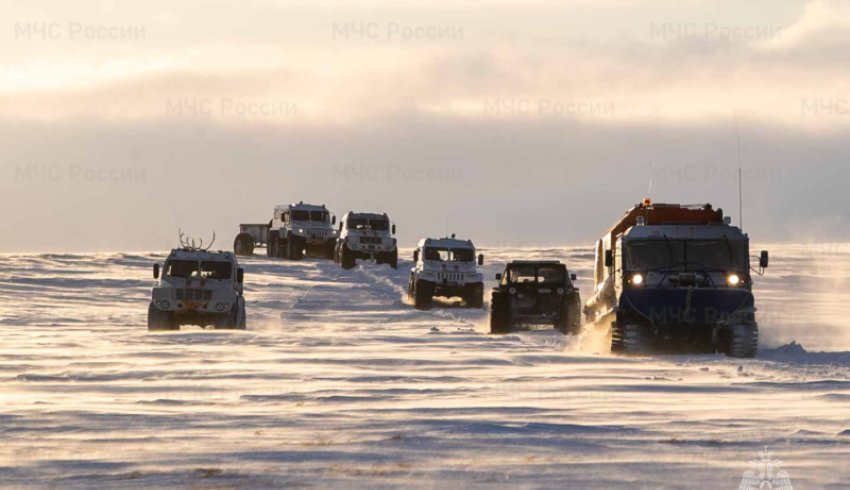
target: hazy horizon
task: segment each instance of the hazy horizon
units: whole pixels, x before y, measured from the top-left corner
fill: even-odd
[[[386,211],[398,225],[400,244],[410,247],[419,237],[455,233],[489,246],[589,245],[628,208],[649,194],[656,202],[711,203],[738,221],[738,134],[744,189],[744,229],[755,243],[841,242],[850,238],[848,209],[850,102],[846,53],[850,45],[850,6],[838,1],[722,2],[602,1],[496,1],[464,6],[446,2],[338,2],[252,1],[236,7],[224,3],[38,2],[0,7],[8,27],[0,70],[0,152],[3,156],[0,209],[6,218],[0,252],[160,250],[176,245],[177,228],[204,238],[216,231],[219,245],[228,249],[239,223],[268,221],[275,204],[300,201],[326,204],[339,216],[349,210]]]

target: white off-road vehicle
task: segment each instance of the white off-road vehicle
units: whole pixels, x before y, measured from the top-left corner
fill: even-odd
[[[148,313],[148,331],[177,330],[183,325],[213,326],[217,329],[246,329],[245,303],[243,296],[243,273],[233,253],[192,248],[172,249],[161,271],[159,262],[153,265],[153,277],[159,281],[153,288]]]
[[[469,308],[483,308],[483,277],[477,270],[477,265],[483,265],[484,259],[483,255],[476,256],[473,241],[456,239],[453,234],[452,237],[437,239],[427,238],[420,241],[413,255],[414,266],[409,275],[408,294],[417,308],[426,308],[431,306],[433,297],[461,297]]]
[[[269,227],[267,251],[268,256],[297,260],[302,259],[305,255],[320,258],[333,259],[338,234],[333,225],[336,223],[336,217],[331,214],[324,205],[311,205],[300,202],[295,204],[277,206],[274,211],[274,215]]]
[[[335,248],[334,259],[345,269],[350,269],[354,267],[357,259],[373,260],[378,264],[388,264],[393,268],[397,268],[398,259],[397,240],[393,236],[396,231],[396,226],[391,222],[386,213],[381,214],[357,212],[348,212],[343,217],[339,225],[339,237]]]

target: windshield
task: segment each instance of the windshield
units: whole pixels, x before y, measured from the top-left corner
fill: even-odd
[[[541,266],[527,265],[512,265],[508,271],[508,280],[512,283],[517,283],[564,284],[565,280],[565,268],[554,265],[545,265]]]
[[[347,225],[348,229],[369,229],[377,231],[385,231],[389,230],[389,223],[387,220],[379,219],[351,218],[347,219]]]
[[[291,212],[291,220],[294,221],[309,221],[309,211],[298,210],[294,210],[292,211]]]
[[[232,270],[231,262],[217,261],[203,261],[199,262],[191,260],[171,260],[167,262],[165,267],[167,276],[175,278],[192,278],[201,277],[206,279],[223,280],[227,280],[231,278]]]
[[[372,230],[381,231],[385,231],[389,230],[389,223],[387,220],[383,220],[379,219],[380,220],[370,220],[369,225]]]
[[[201,277],[209,279],[220,280],[227,280],[231,278],[232,268],[230,262],[212,261],[203,261],[200,263]]]
[[[711,240],[662,240],[655,239],[631,242],[624,248],[626,268],[633,270],[663,270],[670,269],[693,270],[744,270],[748,268],[747,242],[743,241]]]
[[[470,262],[474,261],[474,250],[466,248],[450,249],[442,247],[425,247],[423,250],[423,260],[460,262]]]
[[[310,221],[326,223],[329,222],[329,213],[325,211],[310,211]]]
[[[197,276],[198,264],[196,261],[184,260],[169,260],[165,267],[167,276],[177,278],[188,278]]]

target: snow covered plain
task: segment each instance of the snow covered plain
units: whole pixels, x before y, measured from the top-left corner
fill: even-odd
[[[488,336],[486,310],[466,310],[450,303],[423,313],[407,305],[403,296],[409,261],[396,270],[366,264],[348,272],[324,261],[285,262],[258,257],[245,261],[249,328],[248,332],[213,332],[185,326],[182,332],[148,334],[144,326],[150,288],[150,267],[163,254],[0,255],[0,485],[11,487],[376,488],[738,488],[742,475],[766,445],[781,461],[796,488],[849,488],[850,470],[850,246],[771,246],[772,266],[756,287],[764,341],[757,359],[734,360],[712,355],[614,358],[597,336],[567,337],[546,330],[501,336]],[[588,296],[591,253],[587,248],[487,249],[486,278],[512,257],[561,258],[579,274],[584,298]]]

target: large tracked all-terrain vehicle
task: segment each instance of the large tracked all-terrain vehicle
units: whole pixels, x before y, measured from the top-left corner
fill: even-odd
[[[647,200],[631,209],[596,243],[595,294],[585,305],[586,319],[611,332],[611,351],[619,353],[676,352],[722,352],[733,357],[753,357],[758,344],[758,328],[755,315],[748,236],[737,227],[731,225],[731,220],[709,204],[690,206],[674,204],[654,204]],[[768,265],[768,252],[762,251],[759,260],[760,274]]]

